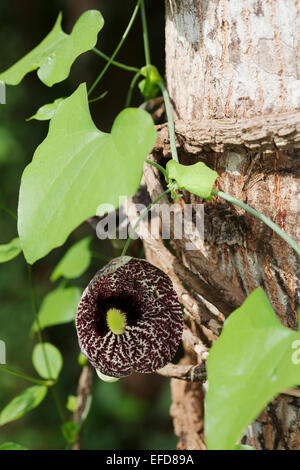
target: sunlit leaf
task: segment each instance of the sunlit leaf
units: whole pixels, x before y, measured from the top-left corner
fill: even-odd
[[[114,122],[111,134],[103,133],[96,128],[91,118],[88,104],[86,88],[83,83],[70,97],[64,100],[51,120],[48,136],[36,150],[32,163],[28,165],[23,174],[20,191],[18,227],[21,244],[27,261],[31,264],[44,256],[54,248],[63,244],[71,232],[86,219],[95,215],[99,204],[110,204],[116,208],[119,204],[119,196],[131,197],[138,188],[142,175],[143,163],[155,143],[156,133],[151,116],[143,110],[129,108],[122,111]]]
[[[47,387],[43,386],[35,386],[28,388],[23,392],[12,400],[2,411],[0,414],[0,427],[10,422],[18,419],[28,412],[37,407],[42,401],[45,397],[47,392]]]
[[[248,426],[274,397],[284,390],[300,384],[300,332],[289,329],[282,325],[273,310],[264,291],[260,287],[250,294],[241,307],[234,311],[226,321],[222,333],[212,348],[207,361],[208,391],[206,398],[205,428],[206,440],[209,449],[221,449],[225,450],[234,449],[236,444],[240,439]]]
[[[59,287],[48,294],[44,299],[40,308],[38,315],[40,327],[43,328],[55,325],[67,323],[74,320],[81,295],[81,290],[77,287],[71,287],[65,288]],[[37,326],[34,322],[32,329],[32,331],[37,331]]]
[[[210,199],[214,183],[218,177],[218,173],[208,167],[202,162],[187,166],[180,164],[174,160],[171,160],[167,163],[166,168],[169,178],[176,181],[179,189],[184,189],[202,198]]]
[[[68,77],[73,63],[79,55],[91,49],[96,45],[98,32],[102,29],[104,22],[103,18],[100,12],[95,10],[89,10],[82,14],[74,26],[72,33],[69,35],[63,32],[61,26],[62,14],[60,13],[52,30],[40,44],[10,68],[0,74],[0,79],[9,85],[15,85],[19,84],[26,74],[38,68],[37,73],[41,81],[49,86],[62,81]]]
[[[42,121],[45,120],[50,120],[54,115],[58,108],[60,104],[64,99],[65,98],[58,98],[52,103],[47,104],[39,108],[35,114],[26,120],[29,121],[33,119]]]
[[[57,379],[62,368],[63,362],[62,356],[59,350],[55,346],[50,343],[38,343],[34,348],[32,356],[32,361],[35,369],[42,378],[49,379]]]
[[[22,250],[20,245],[20,241],[19,238],[14,238],[10,243],[0,245],[0,263],[3,263],[9,261],[13,259],[20,254]]]
[[[54,270],[51,275],[51,281],[56,281],[60,276],[70,279],[80,277],[88,268],[90,264],[92,257],[90,247],[91,237],[86,237],[75,244],[70,248],[58,264]]]

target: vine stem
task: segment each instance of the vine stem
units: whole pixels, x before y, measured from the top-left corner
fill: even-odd
[[[0,203],[0,209],[1,209],[8,214],[13,218],[16,220],[17,220],[17,216],[14,212],[7,208],[4,204]]]
[[[146,65],[150,65],[151,63],[150,52],[149,41],[147,24],[145,6],[144,0],[141,0],[141,14],[143,33],[143,39],[144,45],[145,57]]]
[[[135,73],[139,71],[139,70],[137,67],[131,66],[121,63],[117,61],[112,60],[111,63],[111,65],[113,65],[124,70]],[[108,62],[109,60],[110,62],[110,57],[98,49],[97,48],[93,48],[93,52],[94,52],[102,58]]]
[[[132,230],[131,231],[122,251],[121,256],[125,256],[126,253],[133,236],[137,227],[146,214],[150,211],[153,206],[167,194],[171,192],[173,188],[168,188],[168,189],[159,195],[155,200],[151,202],[138,218]]]
[[[146,162],[147,163],[153,166],[159,170],[164,176],[167,183],[169,183],[169,178],[167,172],[162,166],[157,163],[147,159]]]
[[[32,266],[28,264],[27,263],[30,288],[31,300],[33,311],[35,317],[35,321],[37,325],[37,332],[38,338],[40,343],[43,344],[43,338],[40,324],[38,316],[38,308],[36,298],[34,285],[33,281]],[[47,362],[49,361],[44,361]]]
[[[138,70],[132,79],[130,85],[127,96],[125,106],[125,108],[129,107],[131,102],[132,96],[133,91],[135,86],[138,79],[141,74],[141,72],[142,71]]]
[[[178,162],[178,157],[175,138],[175,130],[171,104],[168,92],[163,80],[160,80],[157,84],[160,88],[162,93],[165,105],[168,123],[169,128],[170,142],[172,157],[174,160]],[[149,41],[145,7],[144,0],[141,0],[141,13],[142,19],[143,35],[145,55],[146,64],[149,65],[151,64],[150,53]]]
[[[163,81],[159,81],[158,84],[162,92],[165,103],[166,111],[168,119],[172,156],[177,162],[178,160],[176,145],[173,145],[173,140],[175,144],[175,136],[174,125],[170,101],[168,93]],[[138,218],[133,228],[130,233],[122,251],[121,256],[125,256],[130,243],[137,227],[146,214],[150,211],[153,206],[167,194],[173,190],[173,186],[162,193],[152,202],[151,202]],[[140,0],[141,9],[141,13],[145,59],[146,65],[150,65],[151,63],[149,41],[147,23],[144,0]],[[128,107],[130,103],[134,87],[141,73],[139,70],[132,80],[130,86],[126,102],[126,107]],[[166,170],[158,164],[147,159],[147,163],[148,163],[154,166],[163,173],[167,182],[168,182],[168,176]]]
[[[300,246],[288,235],[273,222],[268,218],[251,207],[246,204],[223,192],[218,190],[213,189],[211,193],[243,209],[257,218],[263,222],[268,226],[296,251],[296,252],[300,257]]]
[[[106,96],[108,92],[106,91],[97,97],[89,100],[88,102],[91,103],[98,101],[102,99]]]
[[[28,268],[29,279],[31,296],[32,306],[37,327],[37,333],[39,341],[41,345],[44,358],[49,377],[51,377],[51,370],[50,365],[47,354],[45,348],[41,327],[38,315],[38,310],[35,291],[33,280],[32,269],[31,265],[27,264]],[[52,385],[51,389],[56,405],[62,423],[66,422],[64,411],[55,385]]]
[[[41,380],[34,378],[15,370],[2,365],[0,365],[0,371],[3,371],[15,376],[16,376],[25,380],[39,385],[43,385],[49,387],[54,386],[55,382],[50,380]]]
[[[112,63],[115,57],[119,51],[128,35],[131,28],[133,24],[139,9],[142,0],[138,0],[134,10],[127,27],[122,36],[120,41],[117,46],[112,55],[105,66],[100,73],[88,91],[88,95],[90,95],[101,79],[109,67]]]
[[[268,226],[276,233],[287,243],[294,249],[296,253],[300,256],[300,246],[287,234],[276,224],[268,218],[251,207],[233,197],[218,190],[213,189],[211,193],[231,203],[240,207],[257,218],[263,222]],[[173,159],[178,162],[178,156],[176,146],[174,123],[172,113],[168,92],[163,82],[159,82],[159,85],[162,91],[166,107],[166,110],[169,128],[171,150]],[[164,176],[166,176],[165,171],[163,171]],[[162,170],[157,166],[158,169]]]

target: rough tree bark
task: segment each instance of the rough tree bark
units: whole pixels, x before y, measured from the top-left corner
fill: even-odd
[[[300,243],[299,214],[300,171],[299,162],[300,94],[300,0],[166,0],[166,78],[173,105],[180,162],[186,164],[202,161],[219,172],[218,188],[249,204],[273,220]],[[205,203],[205,244],[196,251],[185,251],[185,240],[172,240],[168,247],[160,240],[145,240],[147,258],[171,276],[185,311],[184,357],[181,362],[184,380],[171,379],[173,403],[171,409],[180,449],[205,449],[203,431],[203,391],[201,373],[193,375],[190,370],[203,362],[203,349],[208,348],[220,333],[224,319],[257,286],[263,287],[283,324],[291,328],[297,328],[297,306],[299,302],[299,259],[291,249],[267,227],[239,209],[219,200]],[[299,397],[280,394],[261,414],[244,439],[259,449],[300,449]],[[170,155],[167,127],[163,125],[159,127],[159,137],[152,158],[165,164]],[[148,191],[152,199],[162,191],[163,182],[155,169],[148,165],[144,176]],[[183,196],[185,203],[203,202],[187,193]],[[175,377],[174,371],[165,374]]]

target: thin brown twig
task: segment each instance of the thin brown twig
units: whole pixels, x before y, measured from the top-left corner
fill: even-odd
[[[206,365],[205,360],[199,364],[193,365],[177,365],[169,363],[164,367],[156,371],[159,375],[170,378],[174,378],[191,382],[196,382],[204,384],[206,380]]]
[[[73,419],[76,424],[81,424],[83,420],[83,414],[85,413],[91,391],[93,380],[93,368],[88,362],[83,368],[81,374],[79,378],[77,392],[77,404],[76,409],[73,415]],[[81,433],[81,429],[80,429],[72,446],[72,450],[80,450],[81,446],[80,441]]]

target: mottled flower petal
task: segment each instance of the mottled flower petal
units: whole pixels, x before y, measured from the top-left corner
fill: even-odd
[[[102,374],[112,377],[123,377],[131,374],[134,370],[139,372],[150,373],[162,367],[172,360],[178,347],[183,332],[183,321],[181,308],[169,277],[159,269],[145,260],[137,259],[126,256],[114,259],[97,273],[84,292],[78,307],[76,325],[80,348],[92,365]],[[126,326],[123,333],[113,333],[110,329],[107,322],[107,313],[116,310],[125,315],[126,321]]]

